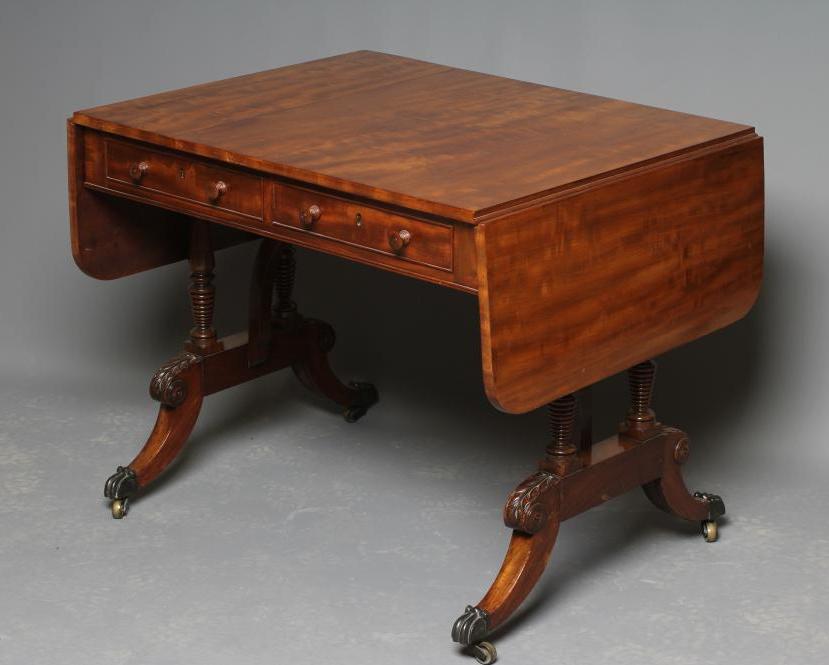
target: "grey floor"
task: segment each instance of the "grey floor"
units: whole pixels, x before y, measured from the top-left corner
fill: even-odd
[[[449,641],[449,626],[467,602],[476,602],[495,574],[509,536],[499,515],[506,493],[530,471],[545,439],[540,413],[516,418],[497,413],[470,392],[447,404],[447,387],[416,395],[385,391],[380,405],[363,420],[352,426],[285,375],[269,377],[210,398],[188,449],[178,465],[120,521],[112,520],[101,494],[104,479],[117,463],[125,463],[144,441],[155,413],[143,390],[144,378],[131,374],[68,386],[17,379],[0,396],[0,663],[214,664],[315,663],[470,663]],[[829,493],[819,470],[806,464],[783,482],[773,477],[775,466],[766,456],[735,458],[708,445],[687,464],[689,485],[723,493],[729,512],[718,543],[708,546],[691,527],[658,512],[636,491],[564,524],[548,570],[533,597],[496,640],[502,663],[821,664],[828,653],[829,533],[825,510]]]

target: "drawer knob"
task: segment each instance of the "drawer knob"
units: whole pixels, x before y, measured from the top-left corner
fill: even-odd
[[[227,184],[223,181],[220,180],[214,183],[209,195],[210,202],[216,203],[220,200],[222,196],[226,193],[228,188]]]
[[[141,161],[139,162],[133,162],[129,168],[129,174],[131,178],[135,183],[139,183],[147,172],[149,171],[150,166],[147,161]]]
[[[389,244],[392,250],[396,252],[400,252],[408,245],[411,240],[411,234],[408,230],[402,229],[403,230],[393,231],[389,233]]]
[[[315,222],[319,220],[322,211],[318,205],[313,204],[306,209],[300,212],[300,222],[303,227],[307,229],[311,228]]]

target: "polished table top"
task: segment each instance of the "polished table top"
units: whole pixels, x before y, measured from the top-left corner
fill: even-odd
[[[84,110],[73,115],[76,123],[318,185],[464,221],[474,221],[488,213],[605,175],[712,143],[752,133],[747,126],[369,51],[361,51]]]

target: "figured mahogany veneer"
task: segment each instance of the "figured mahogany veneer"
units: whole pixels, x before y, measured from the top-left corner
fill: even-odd
[[[275,183],[273,187],[273,202],[272,223],[326,238],[335,239],[353,246],[364,248],[404,260],[451,272],[453,267],[453,224],[431,222],[383,210],[360,203],[325,195],[315,191]],[[399,237],[402,232],[406,234],[402,242]]]
[[[69,121],[71,210],[71,214],[74,255],[79,266],[91,276],[110,279],[178,260],[186,257],[185,231],[174,216],[163,217],[151,209],[126,205],[95,193],[110,194],[265,236],[312,248],[468,292],[476,293],[476,271],[473,227],[456,228],[453,223],[420,213],[404,214],[387,205],[371,205],[362,199],[348,198],[255,175],[245,169],[224,167],[210,160],[111,137],[79,127]],[[244,239],[224,232],[215,241],[217,249]],[[320,216],[311,224],[303,224],[304,214],[310,206],[320,207]],[[404,246],[395,247],[395,236],[409,234]],[[76,162],[71,153],[83,154],[83,164]],[[156,224],[158,216],[169,221]]]
[[[478,225],[477,234],[484,376],[488,396],[500,409],[520,413],[602,379],[729,324],[745,315],[756,299],[762,277],[763,251],[763,156],[761,139],[744,137],[722,145],[571,192],[554,200]]]
[[[314,249],[479,295],[484,386],[492,403],[507,412],[525,412],[732,322],[747,313],[760,287],[763,247],[763,143],[751,127],[376,53],[362,51],[77,112],[69,122],[72,235],[77,263],[94,276],[114,277],[185,258],[181,219],[141,203]],[[214,241],[217,247],[240,240],[238,236]],[[320,216],[305,215],[314,205]]]
[[[488,213],[561,190],[579,182],[752,132],[747,126],[368,51],[360,51],[76,112],[73,122],[102,131],[224,161],[322,187],[470,223]]]
[[[188,203],[239,214],[257,220],[262,220],[263,198],[263,178],[168,152],[148,149],[144,146],[106,139],[104,143],[105,177],[105,186],[139,196],[158,196],[173,202],[178,198]]]

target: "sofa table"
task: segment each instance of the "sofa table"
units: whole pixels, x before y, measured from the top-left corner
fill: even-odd
[[[374,52],[360,51],[76,112],[68,121],[69,189],[72,252],[80,269],[98,279],[113,279],[186,259],[192,270],[189,292],[194,325],[182,350],[151,377],[150,395],[161,404],[156,424],[140,453],[105,482],[114,518],[126,516],[130,499],[158,477],[184,447],[207,395],[289,366],[303,383],[341,405],[347,420],[356,422],[379,398],[372,384],[341,382],[326,361],[335,339],[329,324],[301,315],[292,297],[296,245],[462,291],[479,300],[483,387],[494,407],[515,414],[548,407],[551,433],[538,468],[508,496],[503,517],[512,534],[503,566],[481,601],[468,607],[452,626],[451,637],[484,664],[496,660],[495,648],[485,638],[509,618],[537,582],[547,563],[561,522],[640,485],[654,505],[683,519],[700,522],[705,540],[714,541],[724,506],[719,496],[687,491],[680,469],[690,453],[687,434],[657,421],[650,405],[657,355],[723,327],[745,315],[757,297],[762,275],[764,198],[762,140],[751,127]],[[212,326],[214,250],[257,238],[261,242],[252,270],[248,331],[220,338]],[[591,440],[589,385],[621,371],[629,371],[631,403],[616,435],[596,443]]]

